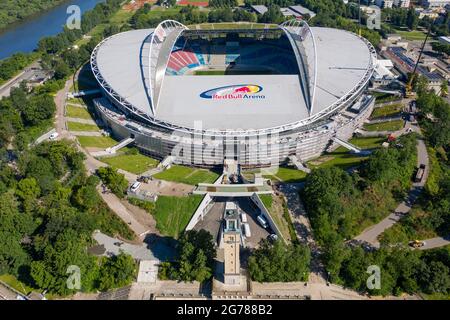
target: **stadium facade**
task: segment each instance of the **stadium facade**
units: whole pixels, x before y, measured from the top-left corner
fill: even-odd
[[[222,165],[225,158],[235,158],[242,167],[261,167],[281,164],[290,156],[295,156],[301,161],[308,160],[336,147],[336,141],[346,141],[371,113],[375,99],[366,93],[376,62],[376,51],[368,41],[350,32],[328,28],[309,27],[304,21],[292,20],[272,28],[259,28],[254,25],[240,24],[237,29],[206,29],[197,27],[190,29],[176,21],[169,20],[161,23],[154,29],[135,30],[117,34],[102,41],[94,50],[91,57],[91,68],[102,90],[103,97],[94,100],[97,112],[118,140],[132,138],[135,146],[154,157],[163,158],[173,155],[176,163],[207,167]]]

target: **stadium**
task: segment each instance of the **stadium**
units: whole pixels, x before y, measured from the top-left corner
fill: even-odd
[[[304,21],[292,20],[279,25],[249,24],[234,24],[232,29],[213,25],[207,28],[199,25],[189,28],[174,20],[165,20],[154,29],[133,30],[114,35],[102,41],[94,50],[91,57],[91,68],[102,90],[102,97],[94,100],[96,111],[115,137],[127,143],[131,142],[143,152],[161,159],[171,156],[175,163],[204,167],[222,165],[224,160],[230,158],[237,160],[242,167],[262,167],[280,164],[293,157],[301,162],[319,156],[324,152],[346,142],[370,114],[375,100],[366,92],[376,63],[376,51],[369,42],[356,34],[331,28],[311,27]]]

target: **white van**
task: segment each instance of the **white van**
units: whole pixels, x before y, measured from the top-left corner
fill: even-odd
[[[135,181],[137,182],[134,182],[130,189],[131,192],[136,192],[139,188],[141,186],[141,182]]]
[[[247,217],[246,213],[241,213],[241,220],[243,223],[247,223]]]
[[[243,223],[242,225],[244,229],[244,233],[246,238],[247,238],[251,237],[251,233],[249,224],[247,223]]]
[[[257,219],[260,224],[263,228],[267,228],[268,226],[268,224],[264,216],[262,214],[258,216]]]

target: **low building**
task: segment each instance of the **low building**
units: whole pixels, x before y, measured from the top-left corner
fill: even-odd
[[[444,7],[449,4],[450,4],[450,0],[423,0],[422,3],[422,5],[426,8],[431,8]]]
[[[360,8],[361,11],[368,15],[374,14],[373,13],[377,10],[371,6],[361,5]]]
[[[439,17],[439,12],[438,12],[435,10],[430,9],[416,8],[415,11],[419,16],[419,19],[423,19],[423,18],[427,17],[431,19],[435,19]]]
[[[394,6],[402,8],[409,8],[410,4],[410,0],[394,0]]]
[[[280,10],[284,17],[289,17],[302,18],[302,15],[294,11],[289,8],[280,8]]]
[[[268,8],[264,5],[252,5],[251,7],[252,11],[256,13],[256,14],[260,14],[261,15],[268,11]]]
[[[385,86],[389,85],[392,81],[396,80],[397,76],[391,71],[394,67],[394,66],[391,60],[387,59],[383,59],[381,60],[377,60],[377,63],[375,68],[373,77],[371,81],[374,87]]]
[[[376,0],[375,3],[377,6],[383,9],[384,8],[392,8],[394,4],[394,1],[392,0]]]
[[[289,6],[289,9],[294,12],[302,16],[303,18],[305,15],[309,15],[310,18],[313,18],[316,14],[312,11],[300,5],[295,5],[293,6]]]

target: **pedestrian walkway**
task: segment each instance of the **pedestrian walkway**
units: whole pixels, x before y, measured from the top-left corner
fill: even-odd
[[[410,211],[412,206],[415,202],[420,194],[422,192],[428,176],[429,168],[429,160],[428,155],[424,141],[422,139],[418,139],[417,144],[417,167],[425,163],[425,172],[422,181],[413,183],[413,184],[405,200],[397,206],[394,212],[380,222],[368,228],[355,238],[355,240],[366,242],[375,247],[379,247],[380,245],[378,238],[385,230],[391,227],[396,223]]]

